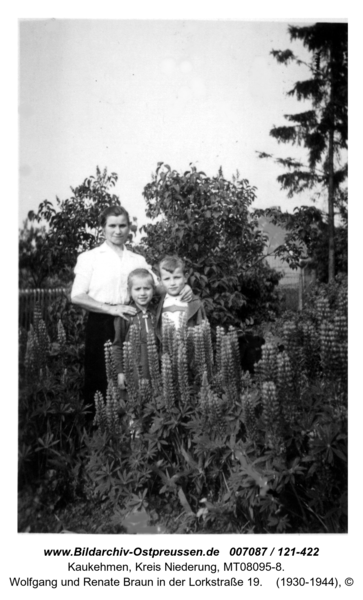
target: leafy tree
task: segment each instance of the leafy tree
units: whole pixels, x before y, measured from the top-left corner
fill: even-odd
[[[90,249],[98,245],[101,240],[101,233],[98,223],[98,216],[102,210],[111,205],[121,205],[118,197],[110,191],[115,185],[118,178],[116,173],[108,174],[107,169],[101,170],[97,167],[95,176],[90,176],[79,186],[71,189],[72,195],[69,199],[63,200],[56,198],[56,207],[48,200],[44,200],[39,206],[37,212],[29,211],[28,218],[29,222],[42,224],[40,228],[28,227],[28,222],[20,235],[20,268],[29,269],[37,286],[43,284],[56,274],[58,278],[68,281],[72,278],[72,271],[79,253]],[[137,226],[133,225],[133,231]]]
[[[30,226],[28,220],[25,220],[23,228],[20,232],[19,243],[19,287],[23,288],[26,287],[40,288],[49,274],[49,260],[50,256],[45,249],[47,242],[47,232],[45,226],[38,227]]]
[[[292,158],[277,158],[276,162],[288,170],[278,177],[282,189],[288,190],[289,197],[306,190],[316,189],[320,186],[327,191],[328,201],[328,236],[329,280],[333,280],[335,275],[334,218],[335,209],[339,202],[340,187],[347,177],[347,165],[344,161],[342,153],[347,147],[347,96],[348,28],[346,23],[318,23],[311,26],[295,27],[289,26],[290,40],[301,40],[303,44],[312,54],[311,60],[308,65],[311,75],[311,79],[296,82],[287,95],[295,97],[300,101],[309,100],[312,107],[308,110],[300,113],[285,115],[288,125],[272,128],[269,134],[280,143],[290,143],[305,147],[308,154],[308,165]],[[272,50],[272,54],[280,63],[287,64],[294,60],[297,64],[303,64],[291,50]],[[258,152],[261,159],[273,156],[262,152]]]
[[[256,217],[266,216],[270,222],[283,228],[286,232],[283,244],[274,249],[274,254],[280,257],[293,268],[309,263],[315,270],[318,281],[324,283],[328,282],[328,260],[329,230],[326,215],[319,209],[314,206],[304,206],[295,208],[293,213],[283,212],[278,208],[259,209],[254,212]],[[341,219],[340,225],[335,228],[336,273],[347,273],[347,216],[344,209],[340,211]]]
[[[252,217],[249,209],[255,198],[255,189],[244,179],[235,178],[231,181],[226,180],[221,171],[212,179],[192,166],[191,170],[182,174],[159,162],[151,182],[145,186],[143,194],[146,200],[146,216],[155,221],[141,228],[147,235],[141,239],[141,246],[150,264],[156,265],[165,254],[177,254],[185,260],[189,275],[189,281],[194,291],[203,298],[209,317],[213,324],[231,324],[240,325],[242,320],[268,313],[273,307],[273,290],[278,280],[278,275],[264,263],[264,237],[259,228],[257,219]]]

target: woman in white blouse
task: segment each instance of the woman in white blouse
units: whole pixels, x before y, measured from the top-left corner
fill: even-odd
[[[105,368],[104,345],[107,340],[114,340],[114,317],[131,315],[135,313],[135,308],[126,304],[129,300],[127,285],[127,279],[129,272],[138,267],[146,268],[151,271],[144,258],[127,250],[125,246],[130,230],[130,220],[127,211],[119,206],[111,206],[103,211],[99,218],[99,222],[104,232],[105,242],[100,246],[79,255],[75,269],[75,280],[72,288],[71,297],[72,302],[89,312],[86,329],[85,358],[85,380],[84,395],[86,403],[93,407],[93,402],[96,391],[100,391],[105,394],[107,387],[107,380]]]
[[[130,272],[137,268],[146,268],[151,272],[155,280],[156,285],[160,285],[157,278],[143,257],[126,249],[125,245],[130,231],[130,221],[128,213],[123,207],[115,205],[104,210],[100,216],[99,221],[104,233],[105,241],[102,245],[79,255],[75,269],[75,279],[71,293],[71,300],[75,304],[89,312],[86,330],[85,353],[85,383],[84,394],[86,403],[92,405],[96,391],[100,391],[105,394],[107,387],[104,353],[104,345],[106,341],[114,339],[114,316],[120,316],[127,319],[127,315],[135,314],[136,310],[133,306],[128,305],[129,297],[127,286],[127,279]],[[191,295],[191,289],[187,285],[184,289],[184,299],[189,300]]]

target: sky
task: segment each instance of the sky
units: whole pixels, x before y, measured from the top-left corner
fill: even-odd
[[[95,174],[96,166],[118,174],[119,179],[115,191],[123,204],[142,226],[145,221],[145,202],[141,193],[161,160],[175,169],[184,173],[191,163],[211,177],[222,167],[225,177],[230,178],[236,171],[258,189],[254,207],[280,206],[284,210],[292,210],[295,206],[309,203],[309,196],[288,199],[275,178],[283,171],[271,161],[258,159],[256,151],[266,151],[278,156],[304,157],[303,151],[290,145],[279,145],[268,133],[273,126],[285,124],[284,115],[308,109],[308,105],[286,96],[296,81],[309,78],[309,70],[303,66],[281,66],[270,54],[271,50],[291,47],[300,58],[308,60],[310,56],[299,42],[289,43],[288,24],[303,24],[310,21],[259,21],[225,20],[203,21],[183,20],[21,19],[19,26],[19,227],[30,210],[36,210],[41,200],[67,199],[71,194],[70,188],[81,184],[86,177]]]

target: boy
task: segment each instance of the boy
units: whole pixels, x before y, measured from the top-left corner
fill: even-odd
[[[202,302],[198,296],[193,295],[191,301],[187,302],[181,300],[180,295],[186,283],[186,278],[184,272],[184,263],[182,259],[176,256],[166,256],[159,264],[159,270],[161,282],[165,289],[166,293],[162,298],[157,309],[156,315],[155,334],[161,341],[162,323],[167,321],[172,322],[178,330],[183,319],[187,327],[199,325],[206,317]]]

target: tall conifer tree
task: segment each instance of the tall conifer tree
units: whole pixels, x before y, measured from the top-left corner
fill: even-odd
[[[305,147],[308,154],[308,164],[304,165],[299,161],[292,158],[279,158],[275,160],[288,170],[277,178],[282,188],[288,190],[288,196],[322,185],[327,190],[328,204],[329,248],[329,281],[333,281],[335,274],[334,228],[334,213],[343,196],[340,191],[340,187],[347,177],[347,165],[341,153],[347,148],[347,93],[348,53],[348,27],[346,23],[318,23],[311,26],[289,26],[290,40],[301,40],[303,44],[313,55],[308,66],[312,77],[304,81],[298,81],[287,94],[300,100],[311,100],[311,106],[309,110],[300,113],[285,115],[288,125],[272,128],[269,134],[280,143],[290,143]],[[283,51],[273,49],[271,53],[280,63],[287,64],[292,61],[303,64],[290,49]],[[272,157],[268,153],[258,152],[261,158]]]

